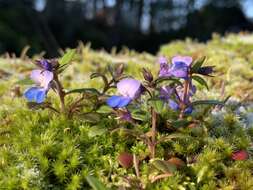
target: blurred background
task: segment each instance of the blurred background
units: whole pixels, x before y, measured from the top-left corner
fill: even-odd
[[[112,47],[117,47],[118,50],[124,46],[140,51],[146,51],[151,53],[155,53],[161,44],[177,39],[184,39],[188,37],[202,41],[206,41],[211,37],[213,32],[223,34],[227,32],[253,31],[253,0],[0,0],[0,53],[8,52],[12,52],[19,55],[23,48],[28,45],[31,47],[28,54],[31,55],[45,50],[47,57],[57,56],[59,48],[72,47],[76,47],[79,41],[87,42],[91,42],[91,47],[95,49],[104,49],[110,51]]]

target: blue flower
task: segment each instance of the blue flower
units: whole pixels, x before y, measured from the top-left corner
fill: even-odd
[[[170,65],[168,65],[166,59],[163,57],[162,56],[159,60],[160,64],[160,68],[159,75],[161,77],[169,77],[171,76],[179,78],[188,79],[190,68],[192,62],[192,58],[188,56],[176,56],[172,58],[172,64]]]
[[[142,88],[141,88],[142,86],[140,82],[134,79],[130,78],[126,78],[117,83],[117,89],[118,91],[121,96],[114,95],[107,99],[107,105],[108,105],[113,108],[119,108],[127,106],[131,101],[137,98],[141,95]]]
[[[49,71],[45,70],[33,70],[31,73],[30,77],[37,85],[37,86],[27,89],[24,93],[25,98],[29,101],[32,102],[40,103],[44,102],[45,99],[48,91],[50,88],[50,84],[53,79],[53,73]]]
[[[27,89],[24,94],[24,95],[29,102],[33,102],[33,101],[37,103],[41,103],[44,102],[46,95],[47,91],[42,88],[34,87],[30,87],[32,88]]]

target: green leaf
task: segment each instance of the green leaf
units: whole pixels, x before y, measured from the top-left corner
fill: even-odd
[[[198,172],[197,177],[197,183],[200,183],[203,179],[209,168],[207,167],[209,166],[205,166]]]
[[[203,64],[206,59],[205,55],[204,57],[202,57],[196,60],[193,64],[192,68],[191,69],[191,73],[196,73]]]
[[[86,179],[89,184],[92,188],[94,190],[108,190],[98,179],[94,177],[89,175],[89,176],[86,177]]]
[[[189,137],[188,135],[180,133],[176,133],[172,134],[161,137],[158,142],[163,142],[170,141],[174,139],[180,138],[181,139]]]
[[[58,73],[62,73],[69,65],[68,64],[64,64],[60,66],[57,70]]]
[[[62,57],[61,59],[60,57],[59,64],[62,65],[69,64],[73,59],[75,55],[76,51],[75,49],[71,49],[67,51]]]
[[[131,110],[131,115],[133,119],[142,121],[146,121],[148,119],[147,112],[139,110],[133,110],[132,112]]]
[[[15,84],[22,85],[30,85],[34,84],[33,80],[30,79],[30,78],[27,78],[20,80],[15,83]]]
[[[93,88],[81,88],[79,89],[75,89],[67,91],[66,94],[77,93],[88,93],[93,94],[100,95],[100,92],[97,90]]]
[[[107,131],[107,129],[103,127],[99,126],[93,126],[89,129],[88,136],[92,138],[92,137],[99,136],[100,136],[106,133]]]
[[[158,99],[151,99],[149,102],[152,107],[154,108],[155,112],[160,114],[160,112],[161,114],[164,108],[164,102],[162,100]]]
[[[164,173],[172,173],[176,171],[177,169],[176,165],[173,164],[165,161],[163,160],[154,160],[152,163],[153,166],[158,170]]]
[[[196,81],[200,84],[204,86],[209,90],[208,84],[206,82],[202,77],[195,75],[191,77],[193,78],[192,79]]]
[[[94,113],[87,113],[80,115],[81,119],[82,119],[88,122],[95,123],[99,122],[101,119],[101,114],[93,112]]]
[[[191,122],[186,119],[178,119],[180,120],[172,121],[167,120],[169,121],[167,121],[169,125],[175,128],[178,128],[187,126],[187,125]]]
[[[212,100],[198,100],[200,101],[195,101],[191,103],[191,106],[204,105],[224,105],[224,101]]]
[[[108,81],[105,75],[100,73],[92,73],[90,77],[90,79],[92,79],[100,77],[103,79],[105,87],[108,87],[109,85]]]
[[[179,79],[174,78],[170,77],[160,77],[156,79],[155,82],[156,85],[165,81],[171,81],[171,82],[179,85],[183,85],[182,84]]]
[[[145,136],[146,135],[141,132],[135,129],[129,129],[121,127],[119,128],[117,128],[110,132],[112,133],[110,134],[117,133],[121,136],[132,136],[137,138],[141,138]]]
[[[111,113],[113,110],[112,108],[106,105],[104,105],[100,107],[98,108],[100,109],[96,110],[98,113],[102,113],[107,114]]]

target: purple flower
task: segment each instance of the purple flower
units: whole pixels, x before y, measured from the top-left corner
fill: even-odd
[[[160,93],[160,97],[161,99],[167,101],[165,100],[169,100],[171,96],[175,91],[175,89],[170,87],[171,86],[163,86],[162,88],[161,86]]]
[[[162,56],[159,60],[160,64],[160,69],[159,76],[162,77],[167,77],[174,76],[174,77],[187,79],[188,77],[189,72],[192,61],[192,58],[188,56],[176,56],[172,58],[172,64],[170,65],[168,65],[165,58],[163,57]]]
[[[141,88],[142,86],[140,82],[134,79],[130,78],[128,78],[121,80],[117,85],[117,89],[119,93],[122,96],[116,96],[118,95],[111,96],[108,100],[107,98],[107,103],[110,107],[115,108],[119,108],[127,106],[132,100],[138,98],[141,94],[142,88]]]
[[[169,66],[165,57],[160,57],[159,60],[160,67],[159,76],[162,77],[168,77],[172,76],[170,72],[170,66]]]
[[[27,89],[24,93],[25,98],[29,101],[32,102],[41,103],[44,101],[48,91],[50,87],[50,84],[53,79],[53,73],[47,70],[33,70],[31,73],[30,77],[37,85],[37,86]]]
[[[192,61],[192,57],[188,56],[176,56],[172,58],[172,64],[178,63],[182,62],[180,63],[183,63],[189,67],[190,67],[191,64],[193,60]]]
[[[185,101],[184,98],[184,91],[182,86],[179,86],[175,88],[171,88],[170,86],[163,86],[160,90],[160,98],[166,102],[167,102],[170,108],[176,111],[180,110],[180,103],[184,103],[186,105],[190,104],[190,97],[193,96],[196,91],[196,87],[190,82],[189,90],[188,95],[187,94]],[[184,112],[186,114],[190,114],[193,110],[194,109],[190,106],[187,106]]]
[[[51,71],[53,70],[53,68],[52,64],[49,60],[44,59],[36,61],[36,65],[37,65],[44,70]]]

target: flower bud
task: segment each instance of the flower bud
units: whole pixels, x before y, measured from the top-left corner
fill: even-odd
[[[197,73],[203,75],[207,75],[207,76],[214,72],[214,68],[213,70],[214,66],[207,66],[199,68]]]
[[[143,68],[142,71],[143,76],[146,81],[151,82],[153,81],[153,76],[151,72],[150,71],[150,70]]]
[[[115,73],[117,77],[118,77],[122,75],[124,70],[124,64],[120,63],[122,64],[119,64],[116,68]]]

